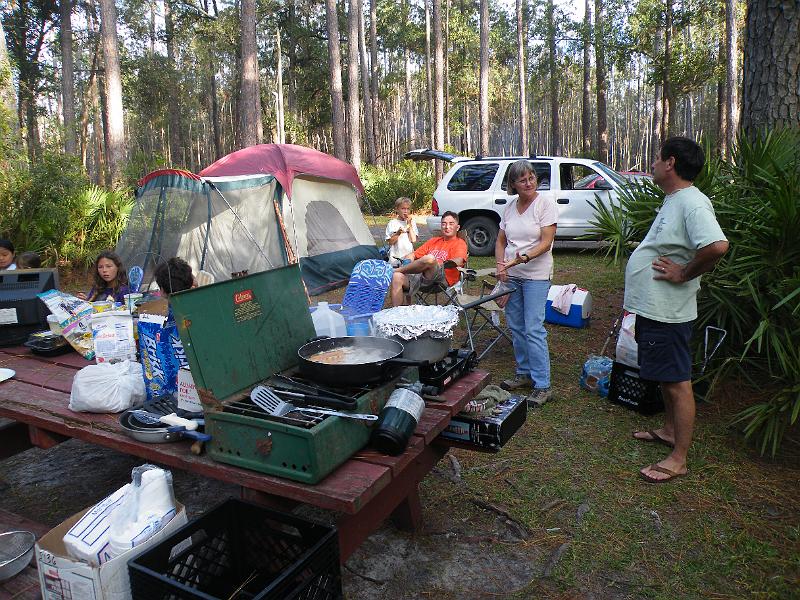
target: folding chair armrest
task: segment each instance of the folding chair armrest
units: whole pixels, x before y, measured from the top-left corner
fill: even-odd
[[[483,296],[478,299],[468,303],[459,305],[462,309],[467,310],[474,308],[483,304],[490,301],[495,300],[501,297],[506,296],[516,291],[515,289],[510,289],[509,290],[505,290],[496,293]]]

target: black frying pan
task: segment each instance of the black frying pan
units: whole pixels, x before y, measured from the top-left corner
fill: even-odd
[[[298,351],[300,371],[305,378],[325,384],[339,387],[377,383],[389,380],[399,374],[403,367],[424,365],[428,362],[400,358],[404,349],[402,343],[386,338],[363,336],[352,337],[326,338],[314,340],[302,346]],[[362,354],[366,359],[358,362],[343,362],[332,364],[312,360],[311,357],[320,353],[344,348],[353,350],[355,360],[359,360],[356,354]]]

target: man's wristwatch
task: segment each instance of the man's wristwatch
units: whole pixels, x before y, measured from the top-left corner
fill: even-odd
[[[523,263],[527,263],[530,261],[530,257],[526,254],[525,255],[524,253],[519,256],[524,259]]]

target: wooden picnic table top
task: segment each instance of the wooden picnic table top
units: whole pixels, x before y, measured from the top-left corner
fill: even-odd
[[[125,435],[118,422],[118,414],[82,413],[71,411],[68,406],[73,377],[79,369],[91,363],[74,353],[53,357],[34,356],[26,347],[0,348],[0,366],[16,370],[16,376],[0,384],[0,415],[44,431],[93,443],[170,467],[180,469],[238,485],[251,490],[351,515],[357,513],[404,472],[448,425],[451,418],[489,382],[489,372],[478,370],[467,374],[442,393],[443,402],[428,402],[414,436],[405,452],[394,458],[365,447],[316,485],[304,484],[213,461],[205,455],[197,456],[190,451],[191,441],[154,444],[143,443]]]

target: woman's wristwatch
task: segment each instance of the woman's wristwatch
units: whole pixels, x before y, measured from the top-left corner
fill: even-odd
[[[523,253],[524,254],[520,254],[520,257],[524,259],[523,263],[527,263],[531,260],[530,258],[527,254]]]

